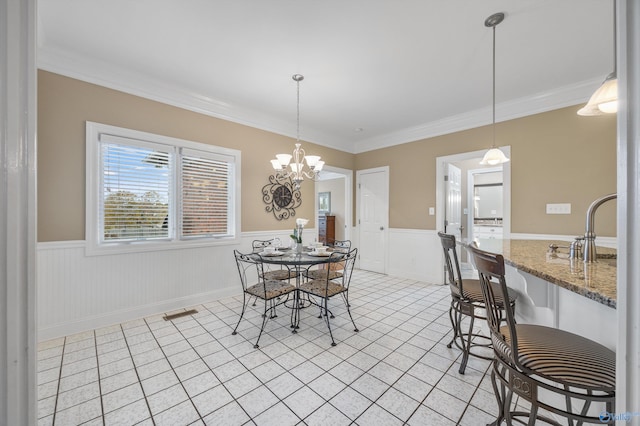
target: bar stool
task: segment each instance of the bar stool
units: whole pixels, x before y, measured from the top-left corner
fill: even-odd
[[[445,258],[445,265],[451,292],[451,306],[449,310],[449,314],[454,334],[452,339],[446,347],[451,348],[453,343],[464,352],[459,369],[459,374],[464,374],[469,356],[472,355],[484,359],[491,360],[492,358],[472,352],[474,347],[491,347],[490,339],[486,336],[473,332],[473,327],[476,319],[484,320],[485,303],[482,294],[479,279],[462,279],[456,248],[456,241],[453,235],[439,232]],[[513,292],[509,292],[508,305],[513,312],[515,308],[515,302],[517,295]],[[463,331],[462,326],[463,315],[470,318],[469,329]],[[503,299],[499,299],[497,303],[504,309],[505,304]]]
[[[613,413],[615,405],[615,353],[602,345],[581,336],[555,328],[528,324],[516,324],[512,310],[503,311],[496,301],[507,294],[503,256],[483,251],[475,247],[470,247],[479,275],[483,297],[487,308],[487,319],[494,351],[494,357],[491,378],[500,413],[493,425],[499,425],[504,419],[509,426],[517,416],[528,418],[528,425],[534,425],[539,420],[554,425],[561,425],[556,420],[538,413],[539,407],[567,419],[570,425],[583,423],[608,424],[614,421],[607,413]],[[512,398],[514,393],[531,404],[531,411],[511,411]],[[598,403],[599,407],[591,407],[591,403]],[[515,419],[519,423],[524,423],[519,419]]]

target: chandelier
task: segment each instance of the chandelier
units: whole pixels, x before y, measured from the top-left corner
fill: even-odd
[[[301,183],[305,177],[309,179],[315,179],[324,166],[324,161],[320,161],[321,156],[311,155],[306,155],[305,151],[301,148],[300,137],[300,83],[305,77],[299,74],[295,74],[291,77],[297,84],[297,130],[295,148],[292,154],[277,154],[275,159],[270,161],[278,177],[289,178],[293,181],[295,189],[299,189]],[[305,169],[305,161],[308,170]],[[286,170],[288,166],[290,170]]]
[[[495,65],[496,59],[495,27],[504,20],[504,13],[497,13],[492,15],[485,20],[485,26],[493,29],[493,97],[492,104],[493,110],[492,120],[493,142],[491,147],[484,156],[480,164],[483,165],[495,165],[504,163],[510,161],[505,155],[495,144],[495,112],[496,108],[495,91],[496,84],[495,83],[495,71],[496,67]]]

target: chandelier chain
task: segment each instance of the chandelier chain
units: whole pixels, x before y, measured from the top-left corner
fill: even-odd
[[[300,137],[300,80],[296,78],[297,90],[297,128],[296,139],[299,143]]]

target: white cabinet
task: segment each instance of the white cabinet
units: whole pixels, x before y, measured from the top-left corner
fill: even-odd
[[[503,234],[502,227],[498,226],[477,226],[477,225],[473,227],[473,237],[480,239],[501,239]]]

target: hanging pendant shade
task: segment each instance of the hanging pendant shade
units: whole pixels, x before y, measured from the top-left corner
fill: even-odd
[[[493,29],[493,78],[492,85],[493,83],[492,116],[492,122],[493,140],[491,148],[485,154],[480,164],[483,165],[498,165],[509,161],[509,159],[495,144],[495,111],[496,107],[495,94],[495,89],[496,85],[495,80],[495,56],[496,49],[495,44],[495,27],[504,20],[504,13],[496,13],[485,19],[485,26]]]
[[[618,94],[617,71],[616,39],[617,35],[616,14],[616,1],[613,0],[613,27],[614,31],[613,38],[614,43],[613,47],[614,57],[614,71],[607,76],[602,84],[593,94],[586,105],[577,112],[578,115],[585,116],[592,116],[617,113],[618,107]]]
[[[480,164],[483,165],[495,165],[504,163],[510,161],[503,152],[503,151],[497,148],[490,148],[484,156]]]
[[[618,108],[618,88],[617,79],[615,73],[610,73],[603,83],[593,94],[586,105],[578,111],[578,115],[587,116],[603,115],[609,113],[616,113]]]

